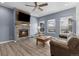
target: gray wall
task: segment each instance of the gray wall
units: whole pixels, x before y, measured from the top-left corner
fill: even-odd
[[[14,40],[15,36],[14,33],[15,29],[14,31],[15,20],[14,22],[15,18],[15,10],[14,9],[10,9],[5,7],[0,6],[0,42],[4,41],[13,40]]]
[[[38,31],[37,28],[38,23],[37,22],[37,18],[33,16],[31,16],[30,21],[30,25],[31,23],[30,27],[30,31],[29,35],[32,36],[33,36],[38,33],[36,32]]]
[[[76,35],[79,36],[79,4],[77,5],[76,6]]]
[[[45,33],[46,35],[57,36],[58,37],[60,30],[60,18],[62,17],[69,16],[73,16],[74,21],[73,24],[73,28],[72,26],[73,29],[72,30],[75,34],[76,32],[76,20],[75,22],[76,18],[76,8],[75,7],[70,9],[65,10],[55,13],[48,15],[38,18],[38,22],[42,20],[44,20],[46,25],[45,26]],[[49,19],[56,19],[56,32],[54,33],[47,33],[47,20],[51,20]]]

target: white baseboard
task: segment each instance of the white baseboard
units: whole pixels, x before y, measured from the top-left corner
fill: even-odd
[[[8,41],[0,42],[0,44],[11,42],[16,40],[10,40]]]

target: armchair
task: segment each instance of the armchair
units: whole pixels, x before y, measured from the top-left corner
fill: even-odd
[[[79,53],[79,38],[77,37],[72,37],[67,40],[63,40],[56,38],[52,38],[52,40],[50,42],[50,50],[51,56],[73,56],[77,55],[78,57]]]

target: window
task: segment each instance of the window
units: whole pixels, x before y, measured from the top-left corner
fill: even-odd
[[[68,33],[72,31],[72,16],[67,16],[69,17],[64,17],[60,18],[60,33]]]
[[[47,30],[48,28],[47,32],[55,32],[55,19],[50,19],[52,20],[48,20],[47,24],[48,22],[47,26],[48,24]]]

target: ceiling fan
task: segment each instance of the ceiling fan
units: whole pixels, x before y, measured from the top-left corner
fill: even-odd
[[[35,6],[31,5],[26,5],[24,6],[34,7],[33,12],[35,9],[39,9],[40,11],[44,11],[42,10],[44,9],[40,8],[48,5],[48,3],[44,3],[39,5],[37,4],[39,3],[35,2],[34,3]]]

